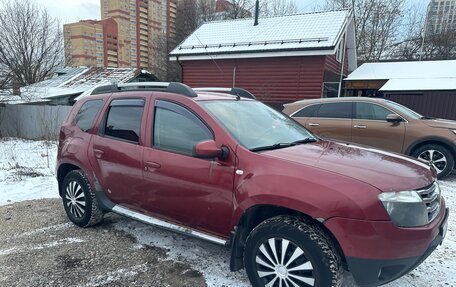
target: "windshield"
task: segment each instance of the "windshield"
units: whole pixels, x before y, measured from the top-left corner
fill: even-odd
[[[261,103],[256,101],[212,101],[202,102],[202,106],[221,123],[238,142],[245,147],[251,150],[261,150],[285,147],[306,142],[314,141],[315,137],[306,129],[288,117]]]
[[[388,100],[389,105],[390,105],[398,112],[403,116],[407,118],[414,119],[421,119],[422,117],[423,116],[414,111],[406,107],[395,102],[389,101]]]

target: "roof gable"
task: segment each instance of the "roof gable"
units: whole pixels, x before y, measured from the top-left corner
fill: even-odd
[[[340,11],[319,12],[264,18],[259,19],[259,25],[253,26],[254,20],[250,18],[245,19],[209,22],[202,25],[194,32],[182,43],[175,48],[169,55],[174,56],[212,54],[245,53],[253,53],[275,51],[302,50],[319,50],[334,49],[341,35],[347,24],[350,14],[350,10],[338,10]]]

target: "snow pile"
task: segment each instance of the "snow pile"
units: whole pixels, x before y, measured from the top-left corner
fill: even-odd
[[[26,200],[58,197],[58,191],[57,182],[54,175],[55,171],[55,163],[57,146],[55,142],[39,141],[30,141],[26,140],[9,138],[0,140],[0,205]]]

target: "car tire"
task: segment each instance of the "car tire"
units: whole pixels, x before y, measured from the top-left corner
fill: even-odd
[[[81,170],[73,170],[66,175],[62,185],[62,197],[64,208],[69,219],[76,225],[82,227],[88,227],[100,223],[103,218],[103,213],[99,207],[96,197],[87,178]]]
[[[424,162],[428,163],[432,163],[437,172],[438,179],[442,179],[450,173],[451,173],[454,167],[454,162],[455,160],[453,154],[445,147],[441,145],[435,144],[428,144],[422,146],[418,148],[413,151],[412,156]]]
[[[277,286],[341,286],[342,265],[340,257],[332,242],[321,228],[316,223],[288,216],[279,216],[264,221],[252,230],[247,239],[244,252],[244,264],[250,281],[254,287]]]

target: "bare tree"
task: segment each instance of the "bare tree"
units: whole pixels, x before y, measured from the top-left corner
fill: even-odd
[[[39,6],[28,0],[2,0],[0,3],[0,39],[0,65],[1,71],[0,76],[3,76],[0,82],[5,81],[9,83],[13,81],[17,82],[21,86],[26,86],[42,80],[51,75],[54,69],[63,63],[63,42],[62,33],[59,22],[48,14],[47,10]]]
[[[362,62],[373,61],[377,61],[383,58],[387,54],[388,50],[396,41],[399,33],[401,20],[403,16],[402,11],[404,6],[405,0],[327,0],[327,8],[331,9],[352,8],[354,13],[356,34],[356,42],[358,54],[358,60]]]
[[[260,15],[265,17],[270,16],[279,16],[293,14],[297,13],[298,11],[297,5],[295,1],[291,0],[287,1],[288,0],[266,0],[268,1],[264,1],[260,2]]]
[[[194,5],[196,6],[196,22],[199,24],[203,22],[207,22],[212,21],[217,19],[216,2],[217,1],[211,0],[196,0]]]
[[[222,19],[235,19],[251,17],[255,4],[255,0],[233,0],[229,1],[222,0],[217,3],[218,6],[217,9]]]
[[[426,19],[425,8],[416,5],[409,8],[409,12],[405,19],[403,26],[404,34],[401,40],[397,42],[392,46],[390,58],[402,60],[431,60],[456,59],[456,30],[451,27],[451,21],[441,21],[441,25],[438,29],[430,23],[425,23]],[[438,15],[443,19],[447,19],[449,16],[443,13]]]

